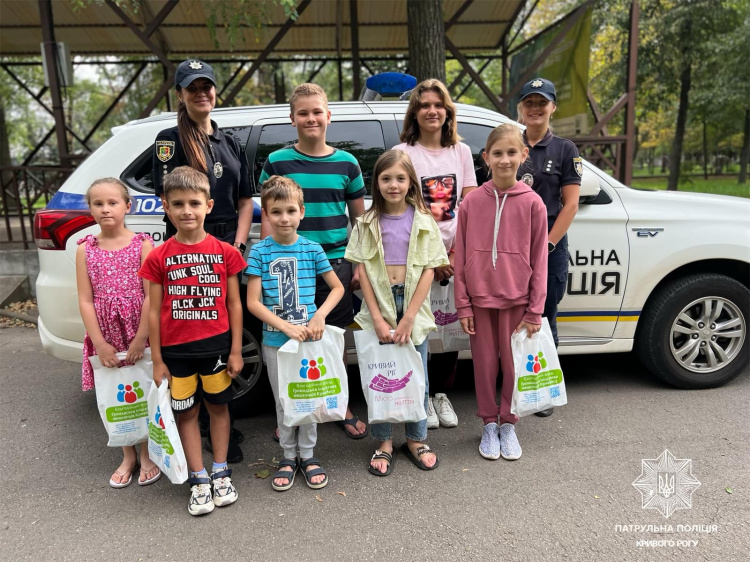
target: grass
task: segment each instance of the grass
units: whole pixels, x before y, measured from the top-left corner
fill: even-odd
[[[693,177],[683,178],[678,185],[678,191],[689,192],[706,193],[750,198],[750,182],[741,185],[737,181],[737,177],[727,176],[721,176],[711,177],[707,180],[702,177]],[[667,184],[667,178],[642,178],[634,177],[632,181],[632,187],[639,188],[666,190]]]

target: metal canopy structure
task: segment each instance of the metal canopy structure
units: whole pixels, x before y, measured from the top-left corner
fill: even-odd
[[[8,212],[17,209],[23,225],[24,212],[31,217],[36,200],[49,197],[84,156],[69,153],[68,134],[90,153],[87,142],[148,65],[159,64],[163,70],[163,83],[139,115],[146,118],[160,104],[171,111],[170,96],[176,63],[188,57],[199,57],[211,62],[229,62],[237,65],[229,79],[217,87],[218,105],[232,105],[237,95],[264,63],[321,61],[306,81],[311,81],[329,61],[338,64],[339,98],[343,100],[342,61],[351,62],[353,98],[359,97],[361,69],[373,74],[367,62],[377,59],[407,60],[408,53],[406,0],[298,0],[296,18],[287,17],[282,8],[267,2],[267,12],[262,14],[263,25],[243,27],[233,43],[220,15],[232,13],[247,5],[239,0],[128,0],[124,2],[97,0],[77,10],[71,0],[0,0],[0,68],[55,119],[55,125],[38,143],[19,166],[2,168],[2,205],[8,235],[11,240]],[[511,56],[529,43],[515,40],[541,0],[443,0],[446,55],[461,64],[461,71],[448,87],[457,102],[474,83],[498,111],[509,114],[509,102],[582,14],[596,1],[588,0],[542,32],[556,28],[555,35],[543,53],[532,62],[516,85],[508,83]],[[76,134],[66,122],[58,74],[57,42],[64,42],[72,57],[100,58],[98,64],[110,64],[120,56],[131,59],[120,63],[133,65],[133,76],[88,134]],[[635,144],[634,119],[639,2],[632,0],[626,93],[602,115],[589,91],[588,102],[596,124],[588,135],[574,139],[584,155],[597,164],[609,167],[622,182],[629,183]],[[40,64],[40,43],[50,66],[50,84],[36,92],[13,72],[14,65]],[[54,134],[60,157],[60,167],[28,167],[33,157]],[[481,74],[492,62],[501,64],[502,90],[496,93],[483,79]],[[625,135],[610,136],[606,125],[623,108],[625,112]],[[206,21],[217,19],[213,38]],[[49,89],[52,108],[42,101]],[[20,57],[34,57],[33,61],[19,61]],[[126,13],[122,6],[136,7]]]

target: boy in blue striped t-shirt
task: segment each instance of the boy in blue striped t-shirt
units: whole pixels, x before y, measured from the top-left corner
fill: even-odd
[[[334,271],[344,287],[344,295],[327,319],[328,324],[342,328],[350,326],[354,320],[351,292],[359,287],[350,262],[343,258],[348,239],[348,221],[353,226],[364,210],[364,197],[366,190],[359,165],[355,157],[345,151],[326,145],[326,132],[331,116],[325,91],[317,84],[305,83],[296,87],[290,98],[290,123],[297,129],[298,141],[293,145],[271,153],[265,163],[259,181],[263,182],[275,174],[291,178],[303,189],[306,206],[305,218],[300,223],[299,234],[321,245]],[[338,423],[350,438],[359,439],[367,436],[367,426],[347,409],[346,420]],[[328,285],[319,278],[317,282],[315,300],[318,305],[325,301],[329,292]],[[270,234],[266,219],[261,219],[261,239]]]
[[[251,247],[246,272],[248,276],[247,310],[263,322],[263,355],[275,400],[280,441],[283,451],[283,458],[272,482],[273,490],[284,491],[292,487],[297,469],[297,455],[298,451],[302,472],[309,487],[316,489],[326,486],[328,482],[327,474],[313,454],[317,436],[317,424],[306,424],[297,428],[283,425],[284,414],[278,393],[278,349],[291,338],[301,341],[308,339],[318,340],[322,337],[327,316],[343,296],[344,289],[319,244],[299,235],[297,230],[305,214],[303,191],[292,179],[272,175],[263,185],[261,193],[262,216],[269,224],[271,235]],[[330,289],[326,300],[316,308],[316,278],[319,274]]]

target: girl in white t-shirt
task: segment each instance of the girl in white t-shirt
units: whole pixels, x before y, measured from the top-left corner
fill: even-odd
[[[454,274],[454,246],[457,221],[457,207],[461,199],[478,185],[472,155],[469,146],[461,142],[457,131],[456,110],[446,86],[438,79],[429,79],[422,82],[412,91],[400,138],[402,143],[392,148],[406,152],[413,162],[426,204],[437,222],[450,262],[448,266],[435,268],[434,277],[436,283],[446,283]],[[439,393],[429,401],[428,428],[435,428],[442,424],[447,427],[456,427],[458,420],[446,395]],[[451,374],[457,359],[457,352],[441,357],[441,365],[449,365],[447,375]],[[439,388],[440,384],[434,384],[433,388]]]

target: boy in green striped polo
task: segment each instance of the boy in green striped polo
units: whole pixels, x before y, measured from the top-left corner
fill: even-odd
[[[325,91],[316,84],[306,83],[297,86],[290,97],[291,123],[297,129],[298,143],[271,153],[264,164],[259,180],[261,184],[273,175],[289,177],[302,187],[305,201],[305,216],[298,227],[298,234],[321,245],[333,269],[345,288],[345,295],[326,318],[326,323],[343,328],[353,323],[354,319],[351,291],[357,284],[351,264],[343,258],[348,239],[348,223],[353,224],[364,211],[364,197],[366,190],[359,165],[355,157],[345,151],[326,145],[326,132],[331,116]],[[367,426],[348,410],[347,417],[342,426],[349,437],[357,439],[367,436]],[[319,276],[317,280],[315,303],[324,303],[331,289]],[[261,239],[270,234],[270,227],[264,218],[261,224]]]

